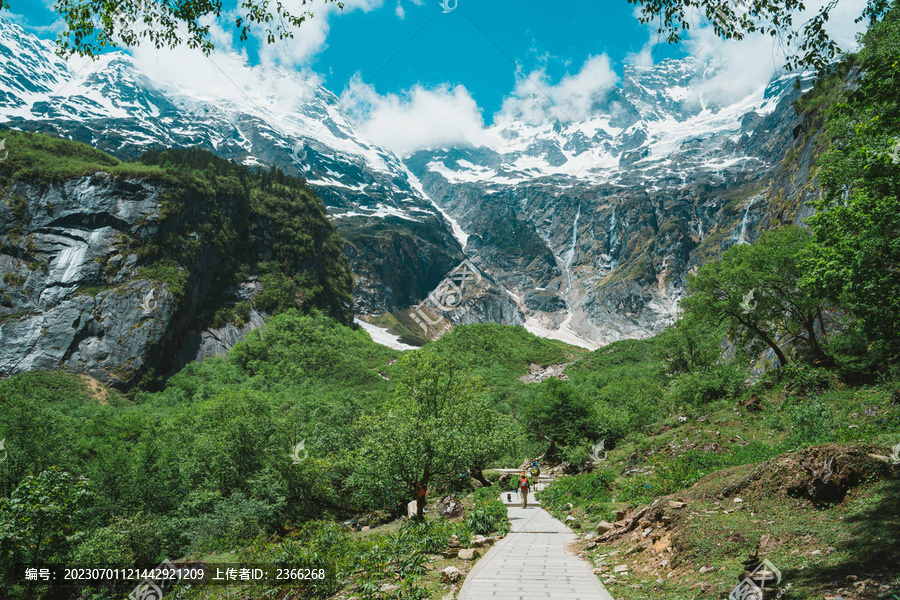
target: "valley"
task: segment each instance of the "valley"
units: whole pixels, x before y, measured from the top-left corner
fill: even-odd
[[[454,43],[448,59],[457,63],[486,40],[502,50],[521,15],[506,14],[492,39],[471,16],[493,7],[406,5],[318,4],[300,21],[312,37],[270,36],[283,54],[260,52],[256,31],[229,47],[217,5],[155,3],[43,8],[77,34],[133,26],[137,32],[184,22],[235,53],[183,47],[175,74],[161,45],[155,58],[110,38],[93,59],[71,56],[24,16],[0,10],[0,236],[0,600],[484,600],[489,597],[582,600],[889,600],[900,597],[900,113],[897,101],[900,3],[869,4],[855,51],[821,55],[821,39],[806,39],[805,59],[769,71],[757,44],[773,16],[790,25],[791,8],[763,1],[722,22],[722,6],[702,2],[712,23],[685,33],[681,53],[636,52],[655,4],[634,0],[635,10],[603,16],[622,31],[592,35],[618,47],[620,65],[592,45],[581,72],[552,75],[561,51],[578,47],[573,21],[555,46],[527,40],[528,56],[503,67],[516,85],[501,98],[488,56],[457,86],[439,61],[424,63],[420,44]],[[398,25],[419,27],[392,72],[331,90],[349,59],[333,52],[321,63],[300,61],[302,49],[348,39],[329,31],[339,13],[390,37]],[[281,3],[248,15],[255,28],[285,21]],[[366,64],[368,31],[356,29],[350,63]],[[406,70],[423,78],[402,92],[389,86]],[[528,25],[560,22],[544,5]],[[476,26],[439,39],[452,22]],[[132,11],[163,11],[141,21]],[[843,12],[828,25],[850,23]]]

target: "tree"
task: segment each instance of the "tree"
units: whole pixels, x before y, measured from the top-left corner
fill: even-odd
[[[524,407],[523,416],[526,427],[537,438],[549,441],[550,445],[544,455],[550,460],[556,460],[560,448],[579,443],[587,439],[598,439],[599,429],[591,403],[570,383],[552,377],[541,384],[540,391],[534,399]]]
[[[705,16],[712,24],[717,35],[727,39],[743,39],[747,33],[758,33],[779,38],[787,53],[785,65],[789,70],[816,69],[821,73],[839,53],[840,49],[825,30],[830,14],[842,0],[829,0],[806,22],[795,25],[794,20],[797,13],[805,8],[802,0],[628,0],[630,4],[640,5],[639,19],[644,24],[655,23],[658,34],[670,43],[682,42],[682,33],[691,29],[693,16],[699,14]],[[866,6],[856,22],[867,19],[873,24],[885,13],[891,4],[891,0],[867,0]]]
[[[845,308],[859,320],[869,340],[894,353],[900,352],[900,105],[897,101],[897,81],[900,74],[900,6],[895,4],[883,21],[870,29],[862,39],[863,47],[857,58],[862,77],[857,79],[855,92],[847,93],[830,109],[827,118],[827,132],[834,141],[820,160],[825,195],[816,205],[817,214],[807,220],[815,236],[812,252],[805,264],[807,283]]]
[[[492,484],[484,477],[483,471],[492,462],[499,459],[514,446],[515,437],[521,430],[521,426],[511,417],[499,413],[489,406],[485,399],[479,398],[474,404],[472,414],[472,435],[470,442],[471,463],[469,472],[473,478],[486,488]]]
[[[688,280],[689,296],[681,303],[686,312],[717,327],[724,323],[728,324],[730,334],[739,342],[753,346],[761,342],[775,353],[781,366],[788,364],[788,358],[782,347],[785,343],[802,342],[811,350],[815,358],[820,360],[826,357],[820,338],[826,337],[821,298],[800,284],[801,273],[800,265],[811,240],[810,232],[798,227],[789,226],[766,232],[756,245],[739,245],[727,250],[720,261],[707,264]]]
[[[74,476],[54,466],[36,476],[29,475],[9,498],[0,499],[0,541],[12,547],[6,551],[9,558],[19,556],[24,562],[33,563],[62,558],[61,553],[65,551],[70,543],[79,537],[78,526],[82,509],[91,496],[86,478]]]
[[[5,451],[0,451],[0,459],[7,458],[0,465],[0,497],[8,497],[22,482],[26,475],[41,472],[55,465],[74,471],[79,463],[76,450],[78,446],[77,421],[70,416],[64,406],[69,401],[80,401],[85,398],[82,381],[73,384],[72,379],[63,373],[50,371],[30,371],[0,382],[0,440],[5,440]]]
[[[399,379],[394,398],[381,411],[360,419],[358,425],[365,434],[356,458],[357,468],[351,481],[368,500],[385,497],[392,502],[397,498],[411,497],[417,501],[417,518],[422,519],[429,485],[440,478],[451,478],[468,471],[473,463],[473,441],[482,429],[478,424],[490,418],[478,400],[481,389],[479,381],[467,375],[450,359],[424,350],[401,358],[403,371]]]
[[[275,462],[277,457],[284,457],[283,462],[288,461],[290,449],[279,436],[278,421],[273,417],[269,398],[260,392],[230,387],[211,399],[193,406],[190,412],[183,413],[165,433],[169,440],[180,439],[182,459],[181,474],[190,482],[189,489],[203,488],[217,493],[220,497],[226,498],[239,490],[249,496],[254,494],[253,480],[266,471],[267,466]]]
[[[667,369],[671,374],[684,373],[692,373],[709,369],[714,366],[722,355],[721,334],[707,322],[699,320],[689,313],[678,320],[658,336],[662,357],[668,361]]]

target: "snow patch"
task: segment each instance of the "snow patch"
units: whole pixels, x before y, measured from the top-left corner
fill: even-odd
[[[392,349],[401,351],[412,350],[417,350],[418,347],[406,344],[400,341],[400,337],[389,333],[387,329],[379,327],[359,319],[355,317],[354,322],[360,326],[364,330],[368,333],[374,342]]]

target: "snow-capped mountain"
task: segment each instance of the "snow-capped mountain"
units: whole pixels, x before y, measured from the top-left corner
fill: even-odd
[[[167,86],[138,71],[131,57],[121,51],[102,55],[99,60],[68,63],[56,56],[53,43],[39,39],[6,20],[0,19],[0,48],[6,59],[0,66],[0,121],[13,128],[52,133],[89,144],[123,159],[133,159],[149,148],[198,146],[249,166],[276,165],[290,174],[304,177],[316,190],[345,239],[357,279],[357,304],[362,310],[383,311],[414,303],[424,296],[463,258],[448,222],[423,194],[398,157],[364,140],[343,113],[337,97],[307,77],[272,66],[253,67],[247,75],[261,86],[231,84],[230,95]],[[278,95],[262,91],[266,82],[277,82]]]
[[[470,240],[466,253],[514,298],[527,319],[525,325],[537,333],[592,347],[622,338],[650,336],[674,320],[687,273],[731,245],[756,239],[755,225],[767,203],[765,184],[790,145],[797,118],[792,104],[799,95],[795,76],[779,77],[742,98],[725,102],[698,93],[720,67],[686,59],[666,61],[654,67],[626,67],[622,84],[594,100],[588,117],[573,121],[561,113],[558,120],[535,124],[514,117],[496,125],[488,132],[500,142],[491,147],[426,150],[415,153],[405,161],[422,182],[426,193],[461,223]]]
[[[720,65],[687,59],[666,61],[653,67],[626,67],[621,84],[595,97],[586,114],[574,119],[562,112],[542,123],[512,112],[488,130],[492,146],[424,149],[402,159],[364,139],[336,96],[305,75],[268,66],[250,67],[248,78],[258,84],[234,83],[231,95],[169,86],[140,71],[128,54],[116,52],[82,64],[68,63],[55,56],[53,45],[0,18],[0,49],[7,58],[0,67],[0,121],[9,127],[47,132],[84,142],[126,159],[157,146],[197,146],[248,165],[275,165],[292,174],[305,177],[322,198],[342,237],[356,277],[357,309],[367,313],[399,311],[422,300],[467,256],[486,277],[482,297],[445,315],[453,322],[496,320],[526,324],[534,332],[592,348],[620,338],[652,335],[674,319],[687,273],[735,243],[754,241],[758,224],[769,203],[766,187],[791,142],[797,119],[792,103],[799,95],[793,76],[778,78],[738,99],[703,92]]]

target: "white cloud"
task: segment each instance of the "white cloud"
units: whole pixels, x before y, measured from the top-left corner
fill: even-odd
[[[488,145],[496,141],[486,133],[481,111],[465,87],[444,85],[428,88],[418,85],[400,94],[379,95],[373,86],[363,83],[357,75],[342,95],[342,101],[356,118],[361,131],[366,138],[402,156],[419,149],[449,146],[475,146]]]
[[[397,5],[395,9],[395,13],[400,19],[404,19],[406,15],[406,11],[403,5],[404,0],[397,0]],[[406,0],[417,6],[421,6],[425,4],[425,0]]]
[[[770,37],[759,35],[749,35],[740,41],[724,40],[716,36],[711,27],[703,27],[695,31],[685,44],[691,55],[701,61],[714,61],[720,68],[692,82],[693,91],[705,98],[723,104],[731,103],[747,96],[767,85],[781,68],[783,58],[776,54]]]
[[[783,46],[778,38],[756,34],[747,34],[743,40],[725,40],[715,34],[711,24],[696,13],[688,19],[695,23],[682,44],[688,54],[701,61],[715,61],[720,68],[692,82],[692,91],[707,99],[722,103],[732,102],[744,97],[766,85],[777,74],[781,73],[788,49]],[[865,30],[866,24],[854,24],[854,19],[860,15],[865,7],[867,0],[841,0],[835,8],[829,12],[829,19],[826,30],[843,50],[852,50],[856,48],[856,35]],[[648,41],[640,52],[629,54],[624,62],[638,66],[649,66],[653,65],[652,48],[660,43],[656,31],[656,26],[652,23],[647,25]],[[830,0],[814,0],[807,3],[807,9],[794,16],[795,27],[799,28]]]
[[[867,30],[868,22],[854,23],[855,19],[861,15],[867,4],[867,0],[842,0],[836,7],[829,12],[829,19],[826,30],[844,51],[856,49],[858,45],[856,41],[857,34]],[[817,0],[811,3],[811,8],[818,9],[826,3],[822,0]]]
[[[358,10],[369,12],[383,6],[383,0],[343,0],[344,9],[342,11],[337,2],[326,2],[322,0],[306,0],[305,4],[300,0],[281,0],[284,7],[293,14],[298,15],[310,11],[314,16],[305,21],[302,26],[294,30],[294,37],[282,39],[273,44],[267,44],[264,28],[257,26],[251,31],[259,46],[259,54],[261,62],[270,62],[283,66],[305,66],[327,47],[326,41],[330,30],[329,21],[337,15]]]
[[[577,74],[564,76],[556,85],[551,83],[545,69],[538,70],[526,75],[519,74],[515,88],[510,96],[505,99],[500,111],[495,117],[495,122],[505,122],[516,120],[532,123],[541,123],[553,120],[568,121],[583,120],[589,116],[593,102],[619,81],[619,77],[612,67],[608,55],[590,56]]]
[[[654,63],[652,52],[653,48],[653,44],[649,42],[637,52],[630,52],[625,55],[624,63],[626,64],[638,67],[651,67]]]
[[[192,49],[182,46],[175,49],[156,49],[146,44],[133,49],[132,54],[136,66],[154,80],[190,95],[207,100],[228,100],[240,105],[250,102],[260,107],[268,107],[290,111],[315,93],[315,86],[321,83],[319,77],[311,72],[260,66],[251,67],[245,50],[239,53],[231,48],[232,37],[214,23],[211,28],[211,35],[217,47],[207,58],[199,49]]]
[[[49,34],[58,34],[63,32],[66,28],[65,22],[60,16],[56,15],[53,21],[44,25],[37,25],[32,23],[28,17],[22,14],[7,11],[3,13],[2,17],[18,25],[27,31],[39,36]]]

